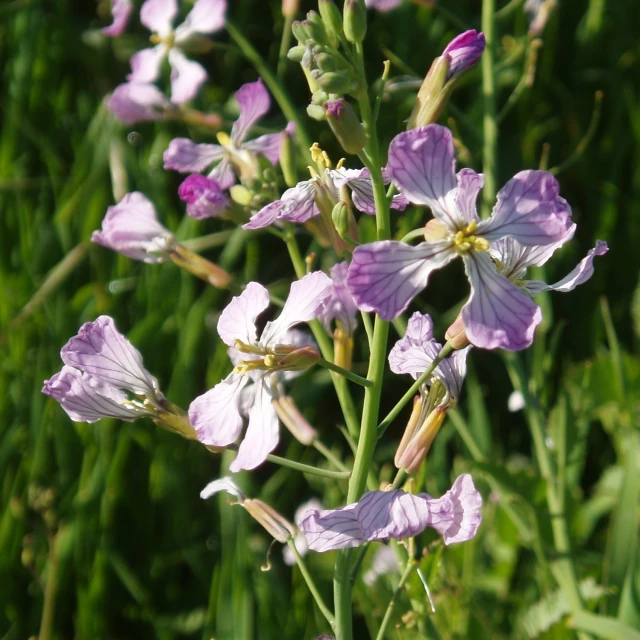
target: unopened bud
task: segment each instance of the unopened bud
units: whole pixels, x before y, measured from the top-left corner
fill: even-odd
[[[339,10],[333,0],[319,0],[319,11],[327,31],[334,41],[337,42],[343,30],[342,17]]]
[[[307,19],[303,23],[306,32],[311,40],[318,44],[325,45],[329,45],[330,43],[323,23],[319,15],[313,11],[307,13]]]
[[[310,345],[298,348],[292,351],[279,360],[279,366],[284,369],[291,370],[304,370],[314,365],[320,358],[320,354],[316,348]]]
[[[443,52],[442,57],[448,57],[449,63],[447,80],[453,80],[469,69],[475,66],[485,49],[485,38],[483,33],[478,33],[474,30],[469,30],[464,32],[452,40],[447,46]]]
[[[293,47],[289,50],[287,54],[287,58],[292,61],[297,63],[301,63],[304,55],[306,51],[306,47],[303,45],[298,45]]]
[[[307,446],[311,445],[317,437],[317,432],[308,422],[304,417],[295,404],[292,398],[288,396],[282,396],[273,400],[273,405],[281,421],[298,441]]]
[[[318,86],[328,93],[341,94],[348,93],[354,89],[355,85],[352,79],[345,74],[334,72],[327,72],[329,73],[324,73],[317,78]]]
[[[307,108],[307,113],[313,120],[321,121],[325,120],[325,111],[322,105],[310,104]]]
[[[291,28],[293,34],[299,42],[306,43],[309,37],[305,28],[302,21],[294,21]]]
[[[344,238],[348,234],[349,228],[349,210],[346,204],[341,201],[335,205],[332,211],[332,219],[335,227],[339,235]]]
[[[420,126],[424,126],[435,122],[440,114],[446,103],[448,97],[448,93],[445,89],[449,67],[448,56],[442,56],[435,59],[418,93],[414,107],[407,124],[407,130]]]
[[[432,444],[446,417],[446,409],[442,407],[437,407],[426,416],[423,416],[424,400],[420,395],[414,402],[414,409],[394,459],[394,464],[399,469],[404,469],[409,473],[414,473],[423,462]]]
[[[344,8],[344,32],[346,39],[350,42],[357,44],[362,43],[365,37],[367,28],[367,19],[366,8],[363,0],[346,0]]]
[[[243,185],[233,185],[229,191],[231,197],[233,201],[242,206],[247,206],[252,203],[253,197],[250,191]]]
[[[319,90],[314,92],[312,96],[312,104],[317,105],[324,106],[325,103],[329,98],[328,94],[325,91]]]
[[[461,349],[470,344],[466,332],[465,326],[460,312],[452,324],[447,330],[444,337],[449,341],[454,349]]]
[[[344,331],[339,325],[334,332],[334,360],[335,364],[345,369],[350,371],[352,366],[353,349],[354,345],[353,337],[344,332]]]
[[[288,539],[296,535],[296,527],[288,521],[270,506],[258,499],[251,499],[247,498],[241,504],[253,518],[261,524],[269,534],[273,536],[278,541],[282,543],[286,543]]]
[[[282,13],[283,17],[290,17],[294,15],[298,11],[299,7],[299,0],[282,0]]]
[[[294,187],[297,183],[297,170],[295,145],[291,136],[286,132],[284,132],[280,139],[280,148],[279,161],[286,185],[289,187]]]
[[[336,71],[336,67],[335,63],[334,58],[331,54],[324,52],[315,57],[315,61],[318,69],[323,72],[331,72]]]
[[[365,145],[367,140],[365,131],[354,109],[348,102],[343,99],[336,99],[325,103],[325,107],[327,120],[334,134],[340,143],[344,150],[348,153],[356,155],[361,152]]]

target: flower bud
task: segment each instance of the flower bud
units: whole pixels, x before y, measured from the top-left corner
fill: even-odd
[[[324,72],[332,72],[337,70],[335,63],[334,58],[331,54],[327,53],[322,53],[315,57],[315,61],[317,68]]]
[[[364,4],[364,0],[346,0],[344,10],[344,33],[348,41],[357,44],[362,43],[365,37],[367,28],[367,21],[366,8]]]
[[[324,73],[317,78],[318,84],[322,89],[328,93],[341,94],[349,93],[354,87],[354,82],[346,75],[335,72],[327,72],[329,73]]]
[[[333,0],[319,0],[319,11],[328,33],[337,42],[343,30],[342,17],[338,8]]]
[[[332,219],[335,227],[340,237],[344,238],[349,233],[349,210],[347,206],[344,202],[340,201],[334,207],[332,211]]]
[[[299,42],[306,43],[309,37],[305,28],[302,21],[294,21],[291,28],[293,34]]]
[[[258,499],[251,499],[247,498],[241,503],[248,513],[265,528],[268,533],[281,543],[286,543],[288,539],[296,535],[296,527],[288,521],[270,506]]]
[[[361,152],[365,145],[367,140],[365,131],[355,111],[351,105],[343,99],[336,99],[325,103],[325,107],[327,120],[334,134],[340,143],[344,150],[348,153],[356,155]]]
[[[317,105],[324,106],[325,103],[329,98],[328,94],[321,90],[317,90],[319,91],[314,92],[312,96],[312,104]]]
[[[329,39],[324,26],[320,17],[316,12],[310,11],[307,15],[307,19],[302,23],[309,38],[318,44],[325,45],[330,45]]]
[[[292,61],[300,64],[307,48],[303,45],[299,45],[294,47],[289,50],[287,54],[287,58]]]
[[[449,43],[443,52],[442,57],[448,57],[449,64],[447,80],[455,79],[472,67],[477,63],[485,48],[485,38],[483,33],[478,33],[474,30],[468,30],[455,38]]]
[[[282,0],[282,13],[283,17],[289,17],[295,15],[299,8],[299,0]]]
[[[315,347],[309,345],[295,349],[278,361],[278,368],[290,370],[304,370],[314,365],[320,358],[320,354]]]
[[[409,473],[414,473],[423,462],[435,437],[440,429],[446,416],[446,409],[438,406],[425,417],[423,412],[424,402],[422,395],[415,398],[412,414],[394,459],[395,466],[399,469],[404,469]]]
[[[273,399],[273,405],[281,421],[298,441],[307,446],[311,445],[317,437],[317,432],[307,421],[297,407],[291,397],[287,396],[283,396]]]
[[[228,201],[219,184],[214,180],[206,177],[200,174],[191,174],[181,184],[178,190],[178,194],[181,200],[187,203],[187,211],[188,215],[198,220],[200,220],[210,217],[218,217],[228,208]]]
[[[310,104],[307,108],[307,113],[313,120],[321,121],[325,120],[325,111],[323,107],[319,105],[314,104]]]
[[[445,333],[445,337],[451,344],[453,348],[457,350],[465,347],[470,344],[466,334],[465,326],[460,312],[455,320]]]

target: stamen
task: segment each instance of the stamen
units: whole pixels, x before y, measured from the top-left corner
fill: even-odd
[[[219,132],[215,135],[218,141],[223,147],[227,147],[231,145],[231,139],[229,135],[225,132]]]

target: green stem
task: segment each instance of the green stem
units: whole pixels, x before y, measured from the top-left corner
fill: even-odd
[[[338,458],[320,441],[316,439],[313,442],[313,447],[338,469],[343,472],[351,474],[351,470]]]
[[[300,150],[307,163],[311,162],[310,150],[311,140],[306,130],[304,121],[301,115],[302,111],[296,107],[288,94],[271,70],[264,59],[233,23],[227,20],[226,27],[228,33],[238,46],[244,55],[254,66],[267,85],[281,109],[287,119],[296,123],[296,138],[299,142]]]
[[[483,0],[482,7],[482,28],[486,41],[486,46],[482,58],[482,69],[484,108],[483,131],[484,135],[483,154],[483,170],[484,176],[483,199],[483,217],[488,217],[494,205],[496,194],[497,156],[497,143],[498,131],[496,113],[496,106],[494,57],[495,37],[494,29],[495,21],[495,0]]]
[[[425,229],[423,226],[422,228],[413,230],[406,234],[400,241],[406,243],[416,238],[424,238]]]
[[[282,78],[287,60],[287,55],[290,45],[292,32],[291,31],[291,27],[295,17],[293,13],[288,13],[285,17],[279,52],[278,64],[277,65],[276,76],[278,80],[282,80]]]
[[[382,436],[386,430],[404,407],[415,395],[419,389],[429,378],[435,369],[442,360],[454,349],[448,341],[442,348],[439,353],[430,366],[414,383],[394,407],[387,415],[377,428],[378,437]]]
[[[346,479],[351,476],[351,472],[347,471],[331,471],[315,467],[270,454],[269,454],[266,459],[275,464],[297,470],[306,473],[332,479]]]
[[[318,607],[333,629],[335,622],[334,616],[324,602],[309,572],[292,539],[288,539],[287,543],[293,554],[299,569]]]
[[[336,373],[366,388],[374,386],[370,380],[366,379],[323,358],[321,358],[315,363],[318,365]]]
[[[409,558],[404,572],[397,587],[392,596],[389,603],[383,619],[375,640],[383,640],[388,625],[397,601],[404,587],[415,567],[415,562],[413,558]]]
[[[48,570],[47,581],[45,589],[43,610],[38,638],[40,640],[50,640],[52,637],[57,587],[57,575],[58,563],[56,555],[56,547],[57,535],[49,535],[49,541]]]

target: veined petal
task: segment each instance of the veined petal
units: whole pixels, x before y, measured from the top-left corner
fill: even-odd
[[[231,135],[231,139],[235,145],[239,146],[245,139],[249,131],[260,118],[269,110],[271,101],[269,94],[264,85],[262,79],[258,79],[256,82],[245,84],[237,91],[235,96],[240,108],[240,114],[232,128]]]
[[[357,326],[357,306],[347,286],[346,279],[349,264],[345,261],[334,265],[331,270],[331,278],[333,284],[330,297],[327,301],[319,316],[320,320],[331,335],[333,330],[331,326],[332,321],[336,320],[340,323],[342,331],[349,335],[353,334]]]
[[[133,10],[133,6],[131,0],[112,0],[111,9],[113,20],[112,24],[102,29],[102,33],[109,37],[117,37],[125,30]]]
[[[207,499],[221,491],[225,491],[237,498],[242,502],[246,498],[242,492],[233,481],[230,477],[224,477],[211,482],[201,491],[200,496],[203,499]]]
[[[287,331],[294,325],[314,319],[318,316],[331,293],[332,281],[327,275],[320,271],[316,271],[308,274],[299,280],[292,283],[289,295],[279,316],[276,320],[267,323],[260,338],[260,343],[264,346],[274,346],[281,342]]]
[[[212,164],[224,157],[224,148],[218,145],[210,144],[197,144],[189,139],[183,138],[175,138],[170,143],[163,155],[164,164],[164,168],[178,171],[182,173],[198,173],[204,170]]]
[[[316,191],[314,180],[300,181],[296,186],[285,191],[282,197],[282,201],[285,205],[279,217],[284,220],[299,223],[303,223],[320,213],[315,201]]]
[[[495,208],[490,218],[478,224],[476,234],[492,241],[510,235],[523,245],[545,245],[557,242],[563,238],[571,226],[571,207],[559,194],[559,184],[553,175],[545,171],[527,170],[518,173],[499,191]]]
[[[246,142],[241,146],[252,154],[265,156],[271,164],[276,165],[279,160],[281,139],[283,135],[288,135],[284,131],[273,134],[267,134]]]
[[[236,178],[232,163],[227,157],[224,157],[220,163],[213,168],[208,177],[209,177],[217,181],[223,190],[229,189],[231,187],[236,183]]]
[[[176,28],[175,37],[177,43],[181,43],[188,39],[191,35],[198,33],[207,34],[215,32],[224,27],[225,21],[225,14],[227,6],[226,0],[196,0],[192,9],[187,15],[183,23]]]
[[[187,59],[182,52],[177,47],[173,47],[169,52],[168,56],[171,67],[171,102],[177,104],[181,104],[194,98],[197,94],[201,86],[207,80],[207,71],[198,63]]]
[[[433,322],[429,315],[416,312],[409,319],[405,336],[396,342],[389,355],[388,359],[392,372],[399,374],[410,374],[416,379],[429,367],[438,354],[441,346],[433,337]]]
[[[126,394],[120,390],[94,376],[84,373],[73,367],[65,365],[62,370],[44,382],[42,392],[58,401],[61,406],[73,421],[80,422],[94,423],[103,418],[114,418],[126,421],[132,421],[150,413],[131,404],[125,404],[127,400]]]
[[[222,447],[227,446],[235,441],[240,435],[243,423],[239,408],[239,400],[242,389],[249,379],[232,372],[228,377],[204,394],[196,398],[189,406],[188,415],[190,422],[196,431],[198,440],[204,444]]]
[[[256,282],[250,282],[239,296],[234,297],[221,314],[217,327],[217,331],[224,343],[231,347],[235,346],[237,339],[247,344],[255,344],[257,340],[255,323],[258,316],[266,310],[269,305],[269,294],[266,288]]]
[[[347,277],[347,284],[360,309],[366,311],[375,311],[385,320],[393,319],[402,313],[417,294],[426,287],[431,272],[444,266],[457,256],[450,241],[422,243],[414,247],[401,242],[391,241],[382,241],[356,247]]]
[[[571,291],[591,278],[593,274],[594,270],[593,262],[596,256],[600,256],[608,253],[608,246],[606,242],[597,240],[595,247],[589,251],[585,257],[566,277],[552,285],[548,285],[541,281],[527,281],[524,285],[531,295],[535,295],[543,291],[548,290],[563,292],[567,292]]]
[[[167,52],[166,46],[162,43],[152,48],[143,49],[132,56],[130,63],[132,71],[127,77],[128,81],[134,83],[152,83],[160,76],[160,66]]]
[[[452,355],[444,359],[436,368],[433,375],[443,384],[449,394],[444,401],[446,402],[452,397],[455,401],[459,400],[463,384],[467,369],[466,362],[467,356],[472,346],[468,346],[463,349],[455,350]]]
[[[456,177],[458,186],[455,198],[457,209],[467,225],[479,219],[476,206],[477,197],[484,184],[484,178],[483,174],[479,174],[471,169],[465,168],[458,172]]]
[[[465,268],[471,285],[471,294],[469,300],[462,309],[462,317],[469,342],[478,347],[488,349],[502,348],[512,351],[516,351],[529,347],[533,340],[535,329],[542,319],[541,310],[528,295],[502,275],[498,273],[488,253],[484,252],[476,252],[464,257]]]
[[[169,35],[172,31],[172,25],[178,10],[177,0],[146,0],[143,4],[140,10],[140,22],[151,31],[163,37]]]
[[[275,449],[279,440],[279,422],[277,414],[272,402],[272,397],[267,381],[264,376],[257,380],[256,385],[254,404],[249,412],[249,424],[244,438],[239,448],[237,456],[229,467],[231,472],[254,469],[266,460],[267,455]]]
[[[126,389],[137,394],[142,394],[153,400],[157,395],[158,384],[155,378],[144,368],[141,354],[116,328],[112,317],[102,315],[94,321],[83,324],[77,335],[70,339],[61,351],[61,359],[65,364],[84,371],[119,389]]]
[[[274,223],[279,217],[285,207],[285,203],[281,200],[277,200],[267,205],[250,217],[249,222],[243,225],[243,229],[258,229],[267,227]]]
[[[447,128],[434,124],[418,128],[397,135],[390,144],[387,171],[391,178],[411,203],[430,206],[435,217],[445,223],[450,230],[455,231],[464,225],[464,220],[457,210],[455,199],[456,190],[455,158],[451,132]]]

